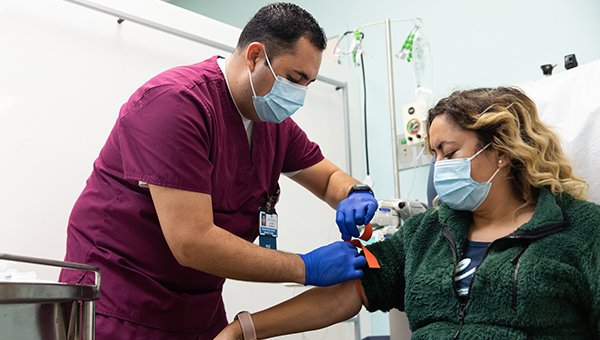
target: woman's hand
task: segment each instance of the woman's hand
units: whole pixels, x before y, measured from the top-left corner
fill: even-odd
[[[244,340],[242,332],[241,327],[238,321],[236,320],[223,329],[214,339],[215,340]]]

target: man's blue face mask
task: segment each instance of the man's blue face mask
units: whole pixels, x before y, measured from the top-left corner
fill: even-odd
[[[482,204],[487,197],[491,186],[491,182],[500,169],[499,167],[489,180],[483,183],[478,183],[471,178],[471,160],[485,150],[491,144],[488,144],[470,158],[462,158],[458,159],[442,160],[435,162],[434,179],[434,186],[437,193],[442,202],[446,204],[451,208],[455,210],[459,210],[474,211]]]
[[[272,68],[268,57],[265,52],[266,59],[269,67],[275,79],[273,86],[269,93],[262,97],[256,95],[252,80],[252,74],[248,68],[251,87],[254,94],[252,98],[255,109],[260,119],[264,122],[280,123],[287,118],[296,112],[299,108],[303,106],[306,94],[307,88],[308,87],[293,83],[286,79],[275,74]]]

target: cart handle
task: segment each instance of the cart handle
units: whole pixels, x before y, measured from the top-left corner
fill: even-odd
[[[0,260],[5,260],[17,262],[21,262],[42,265],[64,268],[71,269],[79,270],[90,271],[95,273],[95,279],[94,292],[99,292],[100,288],[101,276],[99,267],[77,263],[61,261],[45,259],[15,255],[5,254],[0,253]]]

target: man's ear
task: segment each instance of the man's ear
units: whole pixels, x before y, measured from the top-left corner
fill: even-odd
[[[256,65],[262,57],[261,57],[264,53],[264,47],[261,43],[257,42],[252,42],[247,46],[245,54],[245,60],[247,67],[250,71],[253,71]]]

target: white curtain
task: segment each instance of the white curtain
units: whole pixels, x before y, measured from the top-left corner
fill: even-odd
[[[537,81],[525,84],[519,86],[533,99],[537,106],[542,121],[554,127],[561,137],[565,151],[571,159],[576,174],[583,177],[590,185],[589,200],[600,205],[600,150],[600,59]]]

